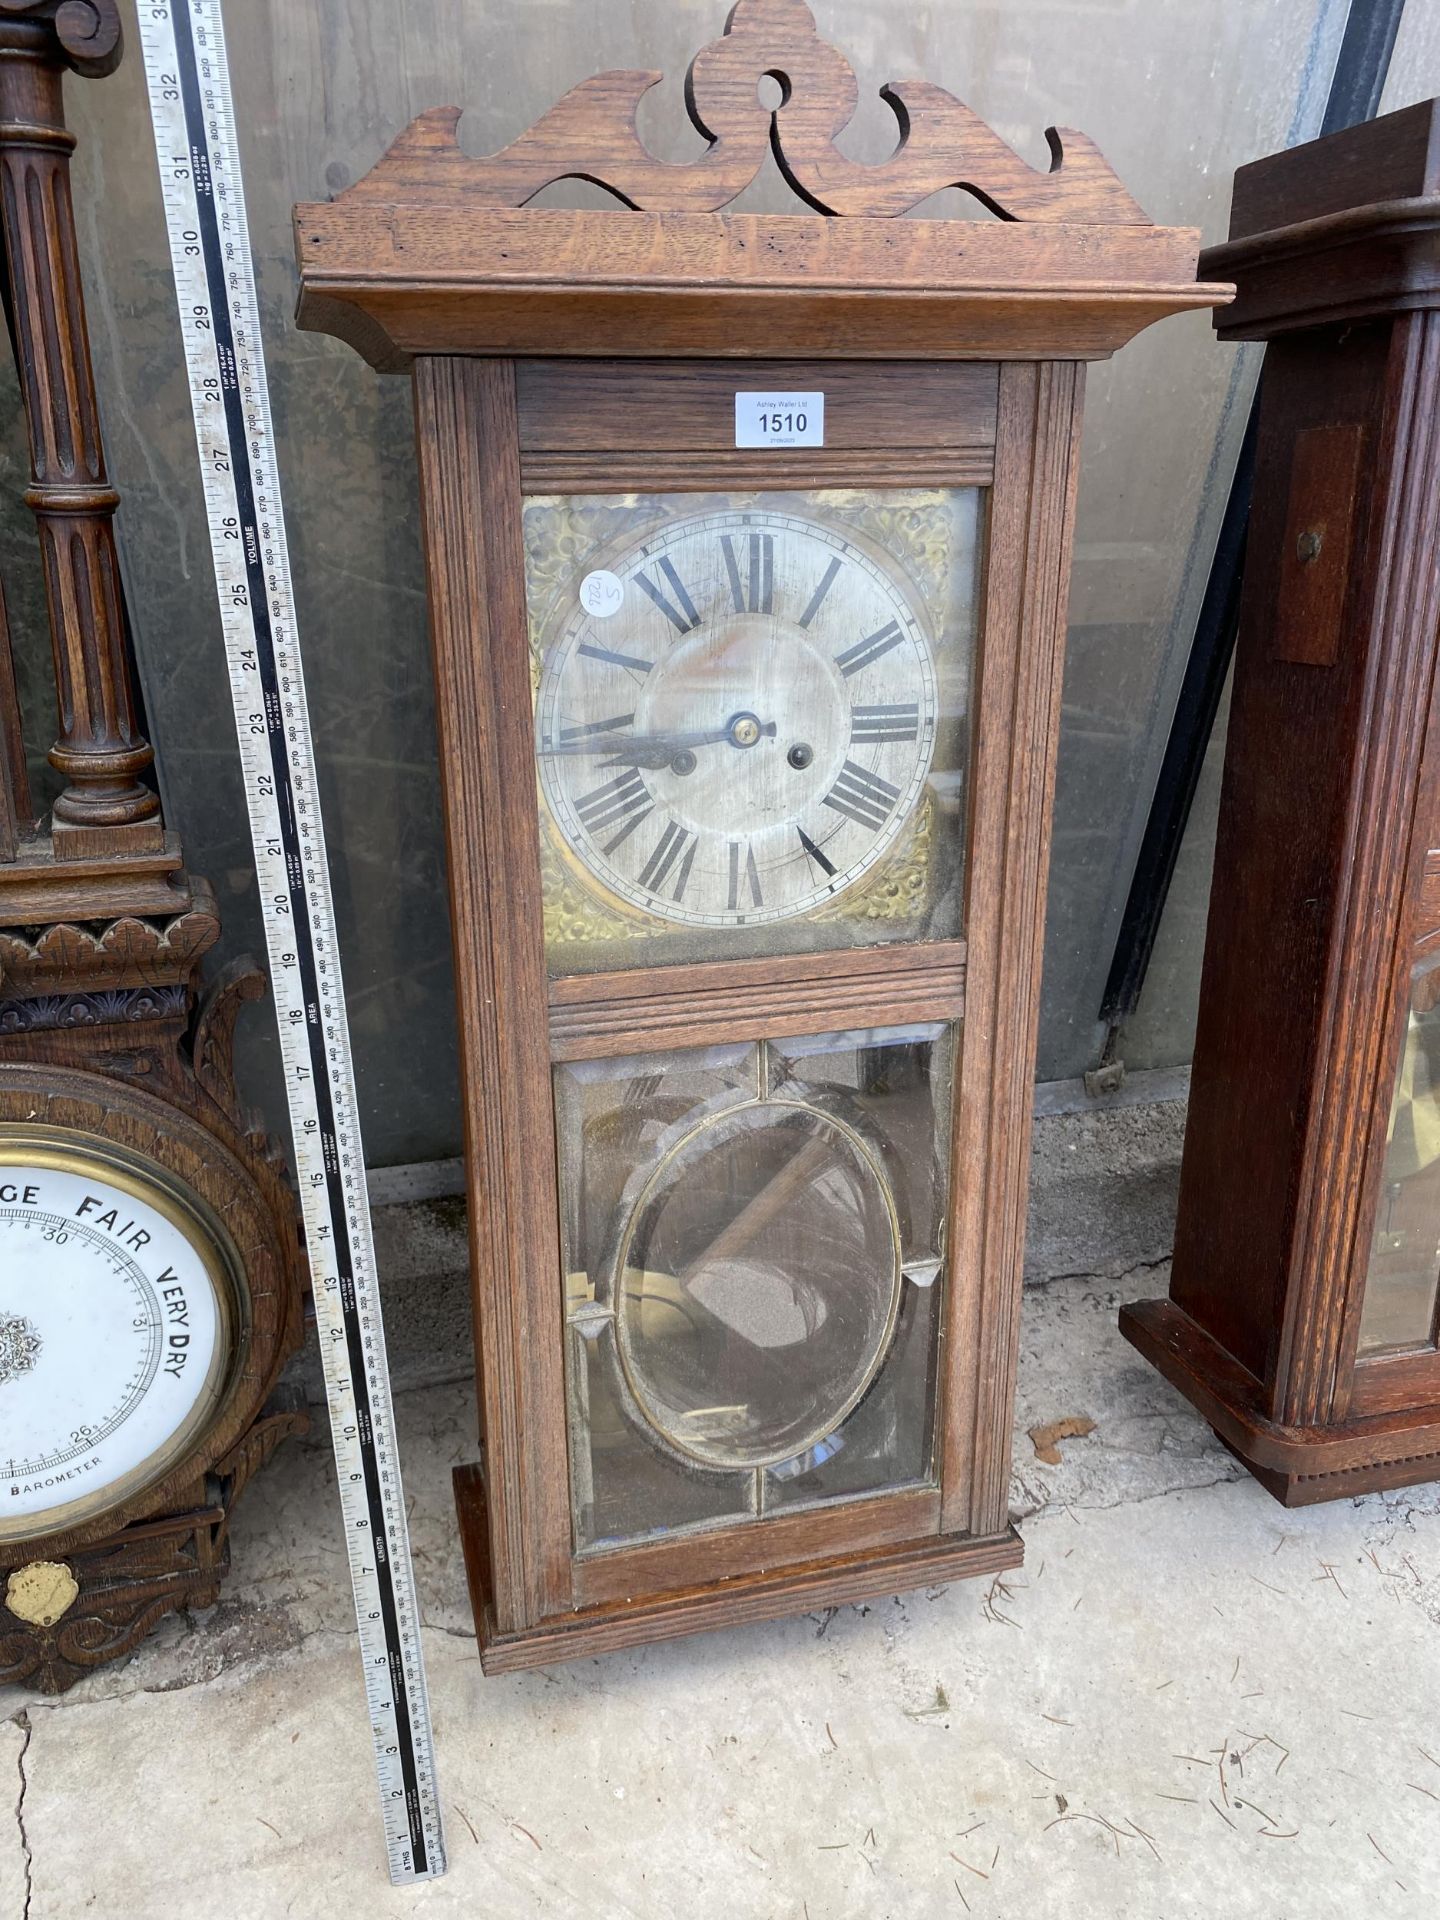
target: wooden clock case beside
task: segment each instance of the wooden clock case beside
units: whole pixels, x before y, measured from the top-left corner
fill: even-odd
[[[272,1395],[283,1364],[303,1339],[303,1264],[297,1211],[279,1155],[238,1098],[231,1069],[233,1024],[242,1005],[264,993],[264,978],[244,961],[232,962],[201,992],[201,967],[221,933],[214,897],[203,880],[186,872],[177,835],[164,827],[158,795],[145,777],[154,757],[136,719],[130,655],[112,521],[118,498],[106,475],[79,270],[62,95],[66,70],[100,78],[121,59],[120,24],[111,0],[11,2],[0,19],[0,143],[5,261],[32,465],[29,493],[41,543],[61,734],[49,756],[66,783],[48,818],[34,817],[10,641],[0,599],[0,1127],[42,1128],[82,1152],[112,1147],[163,1169],[224,1225],[245,1280],[245,1314],[216,1417],[158,1482],[118,1490],[110,1508],[62,1532],[0,1541],[0,1680],[59,1692],[94,1667],[131,1651],[165,1613],[214,1604],[227,1566],[233,1502],[283,1437],[306,1429],[304,1408]]]
[[[1235,279],[1238,298],[1219,323],[1222,338],[1267,340],[1255,481],[1170,1296],[1125,1309],[1123,1332],[1198,1408],[1266,1488],[1291,1506],[1440,1475],[1440,1352],[1435,1341],[1440,1219],[1423,1025],[1437,1000],[1430,974],[1440,937],[1440,736],[1435,669],[1440,616],[1440,107],[1430,101],[1245,167],[1236,175],[1230,241],[1202,255],[1202,269]]]
[[[301,325],[347,339],[379,371],[411,373],[416,408],[459,1000],[484,1467],[460,1468],[455,1486],[483,1662],[492,1671],[906,1588],[1018,1562],[1007,1492],[1046,870],[1084,367],[1167,313],[1215,304],[1229,289],[1195,285],[1195,235],[1152,226],[1083,135],[1050,133],[1054,170],[1033,171],[956,99],[919,81],[888,90],[903,132],[888,163],[861,167],[833,147],[858,98],[853,74],[797,0],[744,0],[689,73],[689,112],[711,145],[695,163],[658,163],[635,133],[634,107],[657,73],[603,73],[577,87],[507,150],[475,160],[457,146],[455,108],[421,115],[367,177],[329,204],[296,208]],[[968,781],[963,939],[547,976],[521,505],[526,493],[839,487],[982,487],[988,495]],[[933,1471],[923,1484],[590,1553],[571,1539],[552,1069],[556,1063],[925,1020],[959,1022]],[[824,448],[737,449],[736,390],[824,391]],[[772,150],[809,212],[781,217],[721,213]],[[992,222],[893,219],[947,184],[962,184],[1002,217]],[[624,208],[578,213],[523,204],[554,180],[579,176],[607,186]],[[781,85],[778,111],[759,104],[766,75]]]

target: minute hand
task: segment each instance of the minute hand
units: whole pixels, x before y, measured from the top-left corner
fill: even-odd
[[[626,734],[593,735],[580,739],[559,742],[541,747],[541,754],[548,756],[597,756],[613,763],[654,770],[663,769],[677,753],[698,747],[731,741],[731,726],[706,730],[642,735]],[[765,731],[774,732],[772,723]]]

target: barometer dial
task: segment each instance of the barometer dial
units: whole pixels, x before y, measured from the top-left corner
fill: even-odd
[[[237,1257],[223,1228],[200,1200],[157,1166],[103,1140],[14,1126],[0,1130],[0,1538],[34,1538],[76,1526],[165,1477],[214,1419],[233,1371],[242,1283]]]
[[[675,520],[588,570],[542,667],[537,703],[537,752],[546,806],[573,854],[610,893],[662,920],[714,928],[780,921],[812,911],[851,887],[891,849],[915,810],[934,756],[939,701],[932,642],[909,582],[844,530],[798,513],[719,510]]]

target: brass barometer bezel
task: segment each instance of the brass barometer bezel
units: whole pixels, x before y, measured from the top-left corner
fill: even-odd
[[[0,1542],[48,1540],[134,1499],[162,1480],[220,1420],[241,1372],[251,1333],[249,1291],[239,1253],[225,1225],[205,1200],[163,1164],[98,1134],[30,1123],[0,1121],[0,1167],[28,1167],[83,1175],[152,1207],[180,1232],[197,1255],[215,1298],[218,1323],[215,1347],[201,1390],[183,1421],[159,1447],[123,1475],[91,1488],[81,1497],[42,1511],[0,1517]]]

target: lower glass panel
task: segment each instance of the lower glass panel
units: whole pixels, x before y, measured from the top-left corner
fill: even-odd
[[[1359,1346],[1362,1353],[1429,1345],[1433,1341],[1440,1276],[1440,955],[1418,964],[1412,975],[1412,997],[1400,1071],[1393,1100],[1374,1238],[1363,1303]]]
[[[733,1525],[774,1510],[923,1483],[930,1475],[949,1133],[951,1031],[942,1024],[562,1064],[554,1070],[567,1296],[567,1356],[573,1520],[577,1550],[603,1548],[702,1526]]]
[[[847,1419],[806,1453],[767,1472],[762,1497],[766,1511],[852,1497],[927,1481],[931,1474],[939,1298],[939,1287],[924,1284],[925,1271],[912,1268],[902,1293],[895,1335],[884,1365],[871,1388]]]
[[[643,1442],[624,1396],[613,1322],[581,1322],[568,1332],[568,1383],[571,1429],[572,1502],[577,1545],[604,1547],[691,1528],[743,1521],[751,1512],[754,1498],[753,1473],[704,1473]]]

